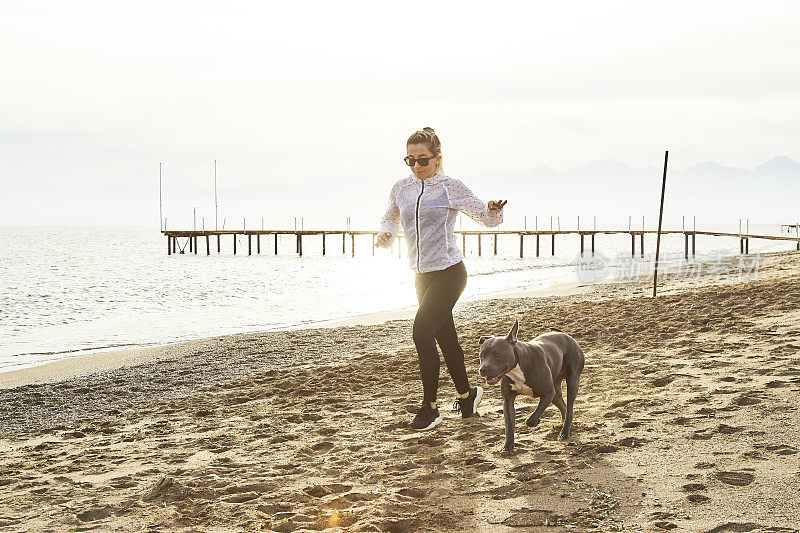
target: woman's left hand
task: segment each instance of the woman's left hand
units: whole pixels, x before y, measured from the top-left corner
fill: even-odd
[[[488,209],[491,210],[497,210],[501,209],[507,204],[507,200],[501,200],[499,201],[489,201],[488,204]]]

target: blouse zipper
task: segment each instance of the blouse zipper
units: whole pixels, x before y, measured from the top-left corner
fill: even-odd
[[[421,275],[420,264],[420,246],[419,223],[419,206],[422,195],[424,191],[424,180],[422,180],[422,187],[416,203],[415,219],[416,225],[416,232],[417,256],[418,254],[417,263],[417,270]]]

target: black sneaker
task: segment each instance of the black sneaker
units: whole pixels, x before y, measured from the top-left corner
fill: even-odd
[[[418,431],[430,430],[437,426],[442,420],[438,410],[431,407],[429,402],[424,402],[411,423],[412,428]]]
[[[479,385],[471,389],[467,398],[457,398],[453,405],[453,410],[461,412],[463,418],[468,418],[472,416],[481,402],[483,395],[483,389]]]

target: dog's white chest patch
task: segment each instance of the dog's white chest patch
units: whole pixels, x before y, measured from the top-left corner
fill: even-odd
[[[507,375],[511,381],[511,388],[520,394],[532,396],[533,394],[533,390],[525,384],[525,380],[522,372],[518,364],[510,371],[506,373],[506,377]]]

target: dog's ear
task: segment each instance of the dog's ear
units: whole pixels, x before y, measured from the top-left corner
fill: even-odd
[[[479,344],[482,344],[492,336],[486,335],[482,335],[484,336],[480,336],[479,340]]]
[[[509,343],[515,344],[518,340],[518,328],[519,324],[517,319],[515,319],[515,322],[510,331],[506,339]]]

